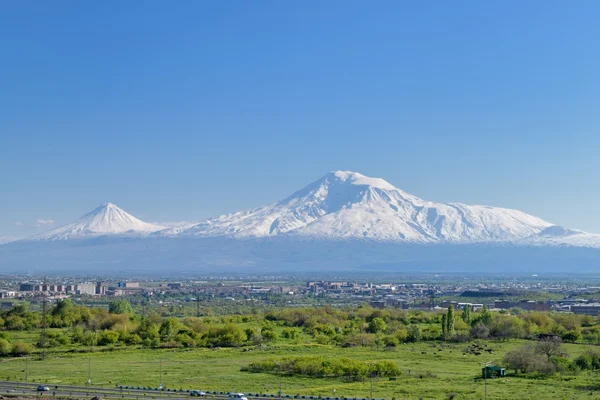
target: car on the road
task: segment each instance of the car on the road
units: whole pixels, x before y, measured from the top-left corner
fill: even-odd
[[[206,396],[206,393],[203,391],[197,390],[193,390],[191,391],[190,392],[190,396],[196,396],[201,397]]]
[[[246,396],[242,393],[230,393],[229,396],[231,399],[242,400],[248,400]]]
[[[50,388],[48,386],[42,385],[38,385],[36,389],[39,392],[50,391]]]

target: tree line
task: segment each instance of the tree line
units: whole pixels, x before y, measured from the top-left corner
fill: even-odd
[[[485,307],[476,313],[467,308],[460,312],[451,307],[443,311],[414,311],[395,309],[375,309],[369,306],[337,308],[331,306],[298,308],[292,307],[236,315],[176,318],[161,315],[154,311],[136,312],[126,299],[113,300],[107,308],[88,308],[65,298],[48,308],[45,324],[49,329],[46,337],[37,347],[88,346],[198,347],[233,347],[283,341],[308,341],[345,347],[394,347],[404,343],[442,340],[460,342],[476,339],[537,339],[540,334],[552,334],[567,342],[600,343],[600,325],[597,317],[551,312],[524,312],[504,313],[492,312]],[[0,312],[0,332],[39,330],[42,325],[43,314],[38,311],[31,311],[25,302]],[[10,343],[10,334],[0,338],[0,355],[11,354],[15,345],[15,352],[32,350],[20,343]]]

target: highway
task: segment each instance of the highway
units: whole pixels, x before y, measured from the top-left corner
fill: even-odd
[[[51,391],[41,392],[36,391],[38,383],[31,383],[4,381],[0,381],[0,395],[6,396],[47,397],[92,397],[97,396],[103,398],[147,399],[165,400],[184,399],[190,400],[190,395],[186,392],[172,392],[168,391],[127,389],[111,388],[62,385],[47,385]],[[227,395],[215,395],[214,398],[227,398]]]
[[[79,398],[86,397],[90,398],[95,396],[103,398],[147,400],[191,400],[193,397],[186,391],[177,391],[173,389],[169,389],[161,390],[149,388],[143,388],[121,387],[111,388],[92,386],[53,385],[42,383],[35,383],[7,381],[0,381],[0,396],[51,397],[75,397]],[[255,393],[246,393],[247,397],[252,400],[272,400],[279,399],[279,395],[269,395],[265,394],[259,395]],[[228,393],[222,392],[207,392],[205,398],[210,399],[229,399]],[[297,396],[283,395],[281,399],[315,400],[320,398],[317,396]],[[351,398],[321,397],[321,400],[369,400],[365,398]],[[43,392],[37,392],[37,385],[46,385],[51,390]],[[384,399],[372,399],[375,400],[386,400]]]

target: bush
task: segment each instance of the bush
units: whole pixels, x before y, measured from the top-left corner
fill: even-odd
[[[130,303],[126,300],[123,299],[119,300],[115,300],[110,302],[109,307],[109,313],[114,314],[133,314],[133,310]]]
[[[4,338],[0,338],[0,356],[6,356],[10,354],[11,350],[11,346],[9,342],[5,339]]]
[[[318,334],[314,336],[315,340],[318,344],[324,345],[329,344],[330,340],[330,339],[327,335],[323,334]]]
[[[373,377],[395,377],[400,375],[401,373],[395,363],[391,361],[379,361],[372,363],[368,363],[352,359],[340,358],[329,360],[316,356],[307,356],[305,357],[299,357],[283,358],[278,360],[270,359],[249,364],[248,367],[241,369],[253,372],[265,372],[277,374],[282,373],[288,375],[305,376],[314,378],[331,377],[343,377],[353,380],[366,379],[371,373]]]
[[[580,332],[575,330],[571,330],[566,332],[561,335],[562,340],[566,342],[576,342],[581,341],[582,337],[582,336]]]
[[[489,328],[484,324],[480,322],[472,326],[470,330],[470,336],[475,339],[486,339],[489,337],[490,333]]]
[[[298,331],[296,329],[286,328],[282,330],[281,337],[287,339],[297,339],[299,335]]]
[[[393,336],[387,336],[383,337],[383,343],[385,347],[397,347],[400,343],[397,337]]]
[[[33,346],[30,345],[21,341],[18,341],[13,344],[11,351],[11,355],[16,356],[30,355],[33,351]]]
[[[588,349],[585,353],[579,356],[574,360],[574,364],[581,370],[591,370],[600,369],[600,353],[595,349]]]
[[[276,340],[277,338],[277,336],[274,331],[270,330],[265,330],[263,329],[261,333],[262,333],[262,336],[265,341],[269,341],[271,342]]]
[[[574,360],[575,365],[582,370],[591,370],[592,368],[592,360],[590,356],[586,354],[583,354],[579,356]]]
[[[100,337],[98,341],[98,345],[103,346],[112,345],[117,343],[119,339],[119,333],[115,331],[103,331],[100,335]]]
[[[387,325],[385,321],[381,318],[377,317],[372,319],[369,323],[368,327],[368,331],[371,333],[382,333],[386,331],[387,329]]]
[[[422,337],[422,333],[421,330],[418,325],[409,325],[407,331],[407,341],[415,343],[420,341]]]
[[[542,353],[540,353],[536,347],[529,345],[525,345],[525,346],[509,352],[505,354],[504,363],[507,369],[511,369],[517,372],[525,373],[536,372],[543,374],[549,374],[556,371],[556,366],[551,361],[551,360]]]

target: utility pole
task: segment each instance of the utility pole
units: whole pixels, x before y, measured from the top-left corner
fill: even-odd
[[[483,372],[484,378],[484,400],[487,400],[487,376],[488,372],[487,367],[491,365],[493,362],[494,361],[490,361],[485,363],[479,363],[484,366]]]
[[[196,298],[196,317],[199,318],[200,316],[200,294],[198,291]]]
[[[88,358],[88,378],[87,385],[90,386],[91,386],[91,358]]]
[[[487,400],[487,369],[485,369],[484,378],[484,400]]]
[[[372,382],[373,374],[371,370],[370,375],[370,399],[372,400],[373,398],[373,380]]]
[[[162,361],[163,360],[159,359],[159,389],[162,389]]]
[[[279,362],[279,399],[281,400],[282,396],[282,381],[281,366],[281,362]]]
[[[369,363],[369,369],[370,387],[370,400],[374,399],[373,398],[373,380],[372,382],[373,374],[373,363]]]
[[[43,359],[45,359],[46,353],[47,329],[47,304],[46,299],[44,294],[42,294],[42,321],[40,337],[41,357]]]
[[[433,287],[434,286],[430,286],[429,293],[429,309],[432,310],[435,308],[435,291]]]
[[[28,381],[28,359],[26,356],[25,361],[25,380],[27,384]]]

